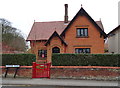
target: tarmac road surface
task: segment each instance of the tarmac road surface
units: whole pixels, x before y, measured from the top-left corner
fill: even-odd
[[[2,86],[2,88],[120,88],[120,87],[114,87],[116,86],[111,87],[113,86],[109,87],[111,86],[108,87],[104,86],[106,87],[101,86],[103,87],[97,86],[38,86],[26,85],[28,86],[24,85],[19,86],[21,85],[13,85],[15,86],[9,85],[4,86],[6,85]]]

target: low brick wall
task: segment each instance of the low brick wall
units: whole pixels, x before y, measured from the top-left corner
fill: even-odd
[[[103,80],[118,80],[118,77],[120,77],[120,68],[118,67],[106,67],[92,66],[77,66],[79,67],[75,66],[63,66],[65,67],[61,66],[55,66],[51,67],[51,78],[64,78],[79,79],[88,79]]]
[[[32,78],[32,66],[21,66],[18,70],[17,75],[16,73],[16,78],[21,77],[28,78]],[[9,68],[7,75],[6,79],[7,78],[10,77],[10,78],[14,77],[14,74],[16,69],[14,68]],[[2,67],[2,74],[1,73],[0,76],[1,74],[3,78],[5,77],[6,69],[3,65],[1,68],[0,66],[0,70]]]
[[[118,80],[118,77],[120,77],[120,67],[109,67],[93,66],[51,66],[51,68],[50,72],[51,76],[50,78],[62,78],[77,79],[86,79],[93,80],[91,79],[100,80]],[[32,66],[21,66],[17,73],[16,78],[22,77],[27,78],[32,78]],[[14,68],[12,69],[13,68],[9,69],[7,77],[13,78],[12,77],[14,76],[15,70]],[[2,75],[3,79],[6,71],[6,70],[4,66],[1,66],[0,69],[2,69],[2,73],[0,75]]]

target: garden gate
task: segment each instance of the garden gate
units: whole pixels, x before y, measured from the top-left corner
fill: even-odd
[[[50,78],[50,69],[51,63],[38,64],[35,62],[33,62],[32,73],[32,78]]]

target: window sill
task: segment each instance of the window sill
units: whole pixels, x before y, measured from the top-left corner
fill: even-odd
[[[47,58],[48,57],[40,57],[37,59],[43,60]]]
[[[76,36],[76,38],[89,38],[89,36]]]

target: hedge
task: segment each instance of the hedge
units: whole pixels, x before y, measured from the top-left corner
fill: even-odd
[[[27,66],[31,66],[33,61],[34,63],[36,59],[36,56],[33,54],[1,54],[2,56],[2,66],[9,65],[16,65]]]
[[[119,63],[118,63],[120,60],[120,54],[53,54],[52,57],[52,65],[55,66],[115,66],[119,67],[118,66],[120,67]]]

